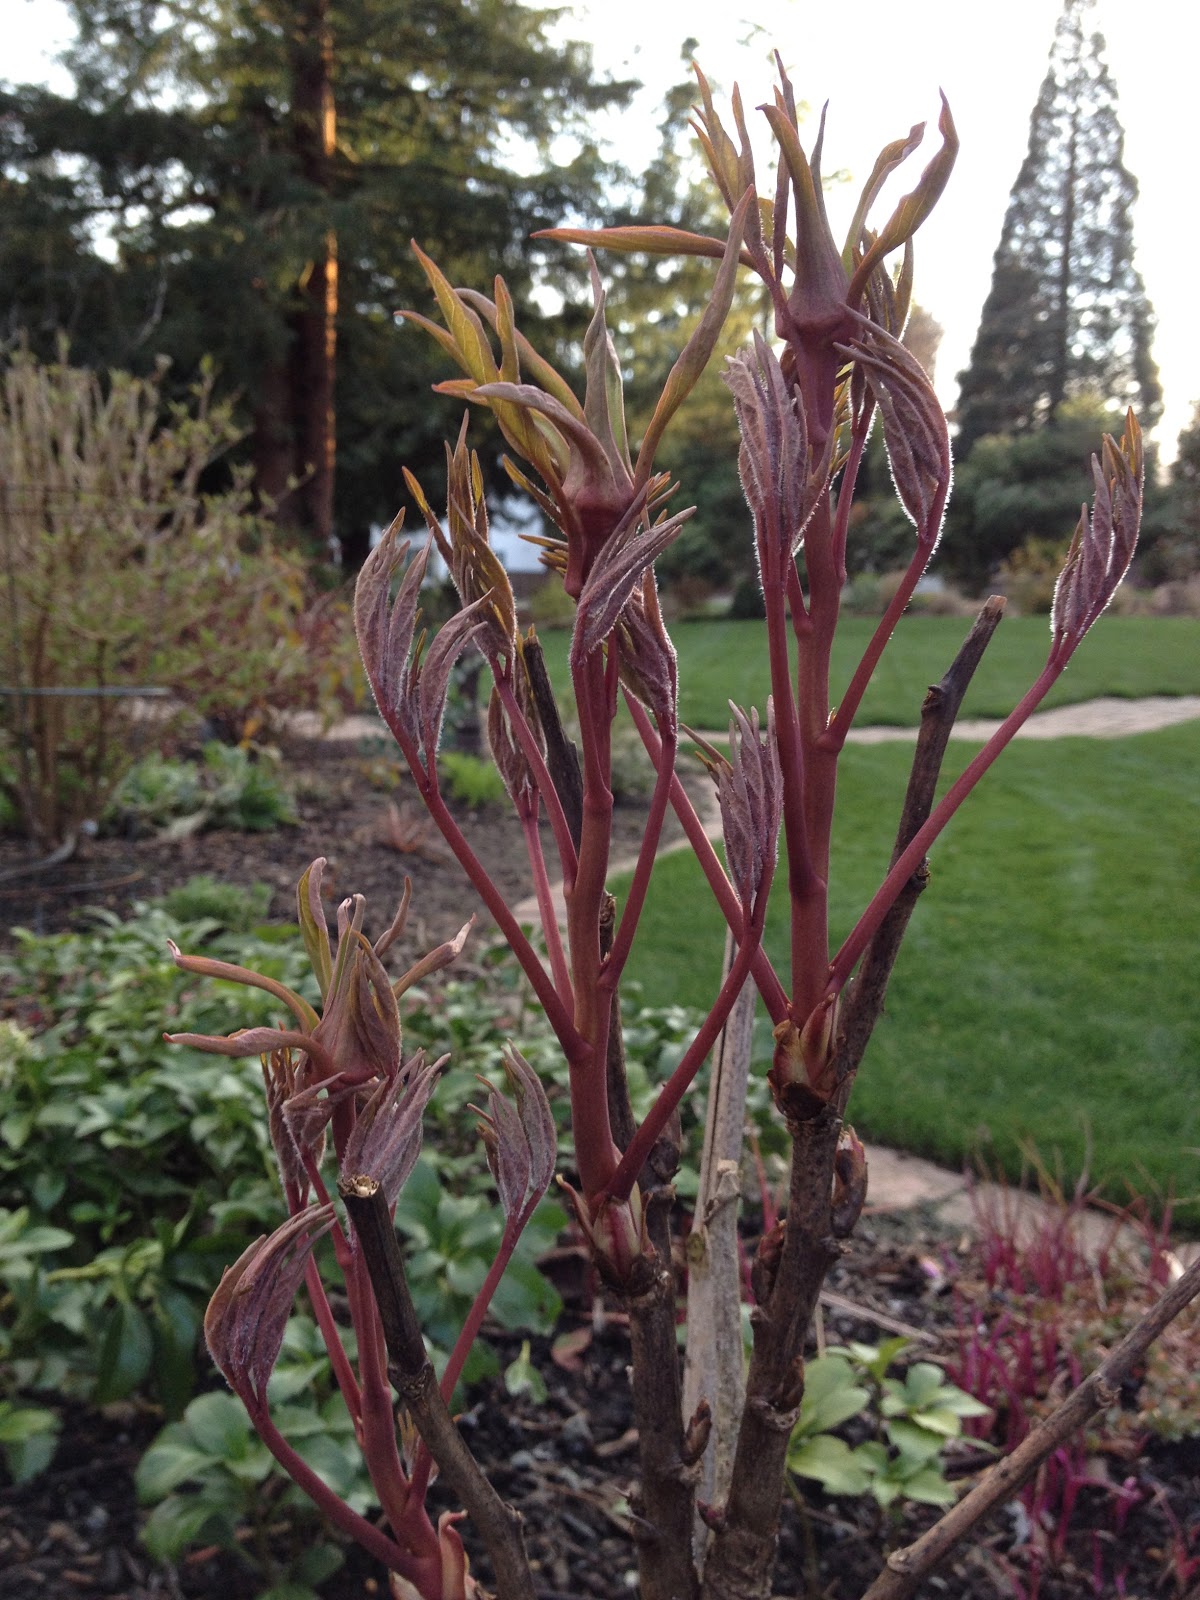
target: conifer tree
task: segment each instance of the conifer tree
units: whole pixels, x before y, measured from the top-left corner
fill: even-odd
[[[442,435],[456,431],[462,408],[428,393],[439,368],[423,342],[396,322],[397,307],[428,304],[428,287],[408,245],[415,236],[457,277],[470,277],[483,259],[499,261],[521,303],[539,271],[568,258],[565,248],[546,244],[530,262],[527,235],[572,209],[589,221],[604,167],[585,121],[592,111],[626,97],[631,86],[596,80],[586,47],[552,40],[549,12],[507,0],[67,0],[79,32],[64,60],[76,86],[69,97],[33,86],[0,87],[0,338],[51,357],[64,330],[77,364],[151,370],[160,352],[172,358],[172,379],[187,387],[204,356],[215,356],[222,388],[239,394],[256,485],[284,520],[321,548],[334,530],[351,565],[362,561],[371,524],[391,520],[400,491],[393,462],[400,453],[418,470],[442,460]],[[563,273],[585,299],[579,267]]]
[[[1132,213],[1138,185],[1123,163],[1123,131],[1118,115],[1116,86],[1103,57],[1104,39],[1087,27],[1094,0],[1065,0],[1045,76],[1031,119],[1028,152],[1011,193],[988,296],[968,368],[960,376],[956,454],[963,460],[982,435],[1023,432],[1051,422],[1064,399],[1087,394],[1109,407],[1135,406],[1144,425],[1153,425],[1161,409],[1161,389],[1150,351],[1154,316],[1134,260]]]

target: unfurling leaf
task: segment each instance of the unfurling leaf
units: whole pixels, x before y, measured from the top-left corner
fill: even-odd
[[[1071,652],[1107,606],[1128,569],[1135,550],[1141,517],[1144,479],[1144,456],[1141,431],[1133,412],[1128,411],[1126,431],[1118,445],[1109,434],[1103,438],[1102,460],[1092,459],[1095,494],[1090,519],[1085,505],[1055,589],[1051,613],[1052,656]]]
[[[782,808],[782,779],[776,746],[772,703],[768,701],[767,726],[762,738],[757,710],[752,710],[749,718],[731,703],[730,758],[714,766],[721,811],[729,874],[744,906],[749,909],[766,886],[775,865]]]
[[[773,570],[777,553],[788,559],[800,548],[805,530],[828,479],[830,460],[828,449],[820,462],[813,462],[802,404],[767,342],[755,332],[753,348],[728,359],[724,378],[733,395],[742,441],[738,460],[742,485],[753,515],[764,572]]]
[[[643,574],[640,588],[635,588],[618,618],[615,632],[620,680],[625,688],[652,711],[662,732],[674,738],[678,729],[678,672],[676,652],[663,622],[654,574],[651,568]]]
[[[654,561],[675,539],[683,525],[694,513],[693,507],[645,527],[646,496],[643,492],[607,543],[599,551],[579,597],[572,643],[572,657],[586,656],[598,647],[612,630],[631,596]]]
[[[389,602],[391,581],[407,557],[409,542],[398,543],[400,517],[389,528],[360,571],[355,590],[354,613],[359,650],[381,714],[394,730],[398,729],[415,749],[420,741],[416,707],[413,702],[411,669],[409,661],[418,612],[419,595],[428,559],[428,545],[423,548],[408,565],[393,604]]]
[[[503,1066],[514,1098],[511,1102],[494,1089],[489,1092],[487,1111],[482,1113],[479,1126],[505,1217],[523,1223],[546,1190],[553,1175],[556,1152],[556,1137],[552,1114],[539,1078],[518,1050],[510,1044],[505,1046]]]
[[[284,1330],[310,1254],[317,1240],[332,1228],[336,1216],[331,1202],[293,1215],[271,1235],[255,1241],[223,1275],[204,1318],[205,1336],[212,1358],[234,1390],[249,1405],[265,1406],[267,1384],[282,1344]]]
[[[382,1188],[390,1207],[394,1204],[420,1152],[424,1111],[448,1056],[428,1064],[421,1050],[399,1072],[381,1081],[364,1105],[360,1106],[341,1160],[342,1178],[370,1177]]]
[[[837,346],[839,352],[856,363],[877,398],[883,420],[884,436],[897,492],[917,531],[919,541],[932,554],[938,542],[952,471],[948,425],[930,380],[918,361],[899,340],[869,318],[855,315],[860,334],[850,344]]]

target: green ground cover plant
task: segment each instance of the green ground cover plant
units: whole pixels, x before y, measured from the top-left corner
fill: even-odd
[[[1059,1152],[1073,1181],[1089,1163],[1098,1180],[1128,1174],[1161,1193],[1176,1190],[1184,1225],[1200,1227],[1200,1158],[1200,1113],[1193,1087],[1200,1026],[1191,995],[1200,928],[1200,799],[1193,777],[1200,759],[1200,723],[1122,739],[1022,741],[958,816],[931,857],[934,891],[922,899],[896,967],[892,1002],[871,1043],[856,1089],[857,1127],[875,1138],[956,1165],[981,1152],[1019,1179],[1030,1138],[1047,1154]],[[697,1007],[719,977],[719,914],[712,909],[694,858],[682,851],[661,861],[631,965],[650,1004],[666,997]],[[891,848],[890,827],[877,798],[903,782],[910,756],[903,746],[851,747],[842,760],[835,828],[838,868],[831,891],[831,924],[844,930]],[[777,893],[768,912],[765,945],[779,951],[786,937],[786,897]],[[949,763],[958,768],[975,747],[952,745]]]
[[[1200,694],[1200,621],[1192,618],[1149,618],[1109,616],[1046,696],[1042,708],[1079,703],[1101,696],[1131,697]],[[761,625],[748,621],[681,622],[671,629],[679,660],[681,721],[697,729],[723,729],[728,721],[728,703],[764,705],[769,688],[769,669],[761,648]],[[965,630],[960,618],[905,615],[893,634],[883,669],[875,674],[866,690],[857,719],[864,725],[916,726],[926,688],[941,677]],[[964,699],[963,717],[1005,717],[1045,658],[1048,630],[1046,617],[1007,617],[990,644]],[[849,616],[842,620],[834,642],[831,667],[831,692],[836,705],[877,624],[869,618]],[[555,631],[541,640],[553,681],[562,681],[570,635]]]

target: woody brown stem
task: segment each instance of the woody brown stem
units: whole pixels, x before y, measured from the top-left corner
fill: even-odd
[[[682,1381],[676,1327],[669,1216],[673,1190],[666,1185],[647,1196],[647,1227],[654,1253],[652,1280],[643,1293],[626,1296],[631,1342],[631,1377],[635,1420],[639,1438],[640,1484],[637,1498],[640,1592],[644,1600],[698,1600],[699,1584],[691,1553],[698,1467],[695,1459],[687,1459],[682,1402]]]
[[[439,1390],[437,1378],[426,1351],[418,1319],[407,1286],[400,1250],[384,1192],[374,1179],[363,1175],[340,1179],[338,1187],[352,1221],[380,1313],[389,1359],[389,1375],[442,1475],[470,1515],[491,1557],[500,1600],[535,1600],[535,1590],[523,1544],[520,1515],[497,1495],[461,1438]]]
[[[789,1201],[782,1249],[773,1281],[752,1314],[754,1341],[729,1496],[705,1563],[701,1600],[762,1600],[771,1593],[787,1447],[803,1393],[803,1345],[825,1276],[840,1250],[831,1228],[832,1169],[841,1127],[841,1118],[827,1105],[812,1119],[794,1127]]]

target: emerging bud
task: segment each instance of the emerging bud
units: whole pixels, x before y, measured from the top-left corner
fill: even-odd
[[[756,331],[752,350],[728,359],[724,378],[733,395],[741,436],[739,470],[743,489],[754,517],[761,569],[768,581],[801,547],[805,530],[827,484],[832,460],[833,436],[831,432],[819,461],[813,461],[801,395],[788,381],[767,343]]]
[[[1051,615],[1052,658],[1071,652],[1107,606],[1128,569],[1135,550],[1141,518],[1144,477],[1144,457],[1141,430],[1132,411],[1127,412],[1127,427],[1119,445],[1107,434],[1102,443],[1102,460],[1091,458],[1095,492],[1091,519],[1085,505],[1054,593]]]
[[[728,760],[709,744],[701,742],[702,754],[717,785],[729,874],[748,915],[760,895],[768,889],[776,862],[782,809],[782,779],[775,737],[773,703],[768,699],[766,732],[761,736],[758,712],[752,708],[749,719],[732,702]]]
[[[831,1206],[831,1231],[836,1238],[847,1238],[856,1225],[866,1199],[868,1182],[868,1166],[864,1147],[851,1126],[846,1126],[842,1131],[835,1157],[832,1201]]]
[[[332,1228],[336,1215],[332,1203],[293,1215],[270,1236],[255,1241],[223,1275],[203,1320],[206,1340],[213,1359],[233,1389],[252,1410],[266,1406],[266,1387],[281,1348],[285,1327],[310,1254],[317,1240]]]
[[[382,1080],[358,1112],[341,1159],[342,1178],[370,1177],[381,1187],[390,1207],[394,1204],[421,1151],[423,1113],[448,1055],[428,1064],[421,1050],[400,1071]]]
[[[553,1175],[556,1155],[556,1135],[552,1113],[541,1082],[526,1060],[510,1043],[504,1051],[504,1072],[514,1095],[515,1104],[491,1089],[486,1112],[480,1112],[480,1131],[506,1220],[524,1221],[543,1196]]]
[[[930,557],[936,548],[952,475],[951,449],[946,419],[926,372],[900,340],[864,316],[856,316],[857,337],[837,347],[840,354],[855,362],[878,401],[883,420],[885,442],[898,495]]]

